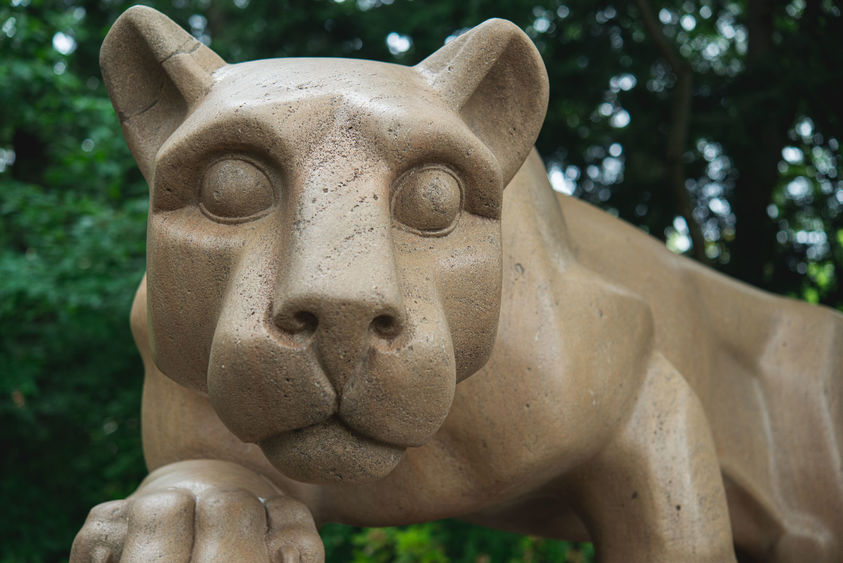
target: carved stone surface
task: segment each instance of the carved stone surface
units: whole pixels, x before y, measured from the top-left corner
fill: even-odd
[[[132,327],[146,367],[142,434],[150,475],[130,498],[95,506],[73,546],[72,560],[212,560],[217,561],[318,560],[324,556],[316,527],[334,521],[357,525],[395,525],[457,516],[490,526],[553,537],[594,540],[600,561],[728,561],[738,553],[765,561],[839,561],[843,531],[842,411],[843,317],[830,310],[765,294],[668,252],[658,241],[586,204],[552,192],[541,161],[532,148],[546,110],[548,82],[540,56],[526,35],[508,21],[490,20],[449,43],[415,67],[341,59],[276,59],[229,65],[162,14],[137,6],[118,19],[101,48],[102,72],[131,150],[151,189],[147,272],[132,309]]]

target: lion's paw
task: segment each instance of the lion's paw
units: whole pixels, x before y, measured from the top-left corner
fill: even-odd
[[[217,561],[270,562],[276,563],[324,561],[324,549],[311,514],[305,505],[289,497],[281,496],[261,499],[242,489],[208,488],[195,494],[185,489],[173,488],[155,492],[139,494],[124,500],[107,502],[93,508],[73,544],[70,563],[123,561],[144,562],[153,560],[206,562]]]

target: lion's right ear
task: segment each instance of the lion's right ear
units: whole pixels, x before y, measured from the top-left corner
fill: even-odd
[[[143,175],[151,182],[155,155],[162,144],[182,122],[193,107],[207,92],[213,82],[212,73],[226,64],[221,58],[160,12],[144,6],[134,6],[120,16],[105,38],[100,53],[100,65],[107,90],[120,120],[127,143]]]

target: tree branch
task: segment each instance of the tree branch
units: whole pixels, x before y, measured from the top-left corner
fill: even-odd
[[[689,193],[685,185],[685,172],[682,157],[686,147],[692,106],[693,82],[693,74],[690,65],[684,60],[665,36],[647,0],[636,0],[645,29],[669,65],[677,80],[673,95],[673,105],[670,129],[666,151],[667,172],[666,176],[674,194],[679,212],[686,220],[691,238],[693,255],[700,262],[707,262],[705,251],[705,240],[700,226],[693,216],[693,207]]]

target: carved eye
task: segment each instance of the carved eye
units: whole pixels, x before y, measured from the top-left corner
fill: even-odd
[[[269,178],[255,165],[245,160],[237,159],[225,159],[216,162],[207,170],[203,179],[200,196],[200,208],[212,219],[222,222],[244,222],[257,218],[274,205],[274,192]]]
[[[461,194],[460,183],[450,170],[441,166],[426,166],[408,171],[397,180],[393,189],[392,212],[394,219],[413,232],[428,236],[446,235],[454,226],[461,210]]]

